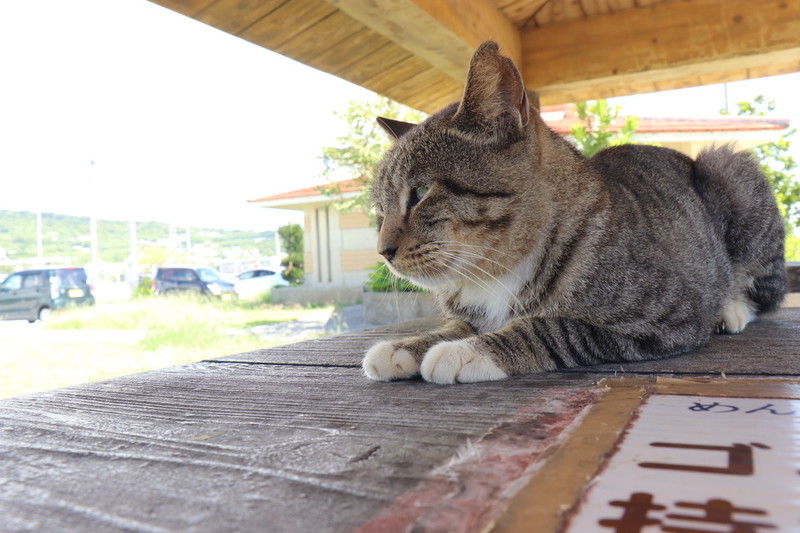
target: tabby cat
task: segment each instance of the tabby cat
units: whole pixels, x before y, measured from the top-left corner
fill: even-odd
[[[519,72],[492,41],[479,46],[472,59],[462,99],[416,125],[385,119],[378,120],[396,139],[378,169],[371,189],[379,226],[378,249],[393,272],[433,292],[449,319],[440,329],[411,338],[378,343],[367,352],[362,367],[371,380],[395,380],[421,375],[425,380],[442,384],[502,379],[508,376],[602,363],[655,359],[686,352],[706,344],[714,330],[738,334],[759,313],[775,309],[785,296],[784,227],[768,185],[750,156],[724,147],[703,151],[696,160],[666,148],[629,145],[609,148],[588,159],[546,126],[536,110],[530,108]]]

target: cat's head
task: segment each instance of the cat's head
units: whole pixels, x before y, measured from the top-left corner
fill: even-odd
[[[510,59],[500,55],[497,44],[490,42],[480,46],[472,58],[462,100],[431,116],[418,126],[385,118],[378,121],[395,140],[379,167],[372,185],[371,195],[377,213],[379,230],[378,249],[394,272],[424,287],[435,288],[456,279],[470,279],[474,282],[507,274],[518,260],[520,221],[518,202],[534,158],[528,142],[530,110],[520,74]]]

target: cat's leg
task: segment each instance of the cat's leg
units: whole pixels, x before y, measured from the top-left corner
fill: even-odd
[[[703,151],[696,160],[694,182],[697,192],[706,204],[719,234],[723,239],[732,268],[733,284],[726,303],[720,313],[717,328],[718,332],[739,333],[758,314],[776,309],[782,303],[785,293],[784,240],[784,222],[776,206],[772,191],[751,154],[746,152],[734,152],[729,145]]]
[[[717,325],[717,332],[722,333],[740,333],[759,313],[772,311],[781,304],[785,295],[786,277],[782,249],[777,251],[776,257],[765,265],[760,263],[746,266],[734,265],[734,281],[729,301],[723,307]]]
[[[718,333],[726,333],[737,334],[743,331],[746,326],[756,318],[755,304],[750,299],[743,295],[738,295],[724,305],[720,315],[717,326]]]
[[[738,334],[756,317],[756,304],[749,299],[748,295],[753,283],[753,279],[748,274],[745,269],[737,265],[733,265],[733,281],[730,292],[730,296],[721,309],[717,322],[716,331],[720,333]]]
[[[776,247],[772,254],[772,259],[766,265],[755,268],[751,268],[750,273],[754,280],[747,295],[755,305],[758,313],[774,311],[783,303],[786,293],[787,281],[783,248]]]
[[[747,325],[755,319],[756,314],[753,308],[753,304],[746,298],[732,300],[723,308],[717,328],[718,333],[726,333],[737,334],[742,332]]]
[[[367,378],[378,381],[386,381],[411,378],[420,374],[420,364],[424,356],[431,346],[443,341],[465,338],[475,333],[472,327],[460,320],[451,320],[440,328],[415,337],[399,340],[380,342],[369,349],[364,358],[362,366]]]
[[[662,339],[656,333],[638,337],[622,335],[611,330],[576,320],[557,319],[526,318],[515,320],[499,331],[458,340],[442,342],[432,347],[425,356],[421,365],[421,374],[425,380],[442,384],[474,382],[503,379],[511,375],[534,373],[601,363],[654,359],[687,351],[705,343],[710,332],[673,330]]]

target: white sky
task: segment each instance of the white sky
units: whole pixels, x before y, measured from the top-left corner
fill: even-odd
[[[156,220],[196,226],[267,230],[300,218],[285,211],[255,208],[245,201],[322,182],[321,147],[333,144],[346,126],[332,115],[334,110],[344,110],[349,100],[369,96],[369,92],[143,0],[0,1],[0,209],[37,210],[123,220]],[[612,100],[627,113],[643,116],[716,116],[724,103],[724,89],[721,85]],[[727,84],[730,103],[763,94],[778,102],[777,116],[789,118],[800,127],[800,73],[786,76]]]

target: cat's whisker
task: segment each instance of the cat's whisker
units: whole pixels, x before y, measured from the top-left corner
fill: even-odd
[[[506,286],[503,282],[493,275],[485,270],[473,264],[470,264],[471,267],[478,270],[493,280],[506,291],[513,301],[518,307],[516,310],[511,303],[506,303],[512,314],[520,313],[524,312],[524,306],[513,291]],[[480,279],[478,275],[471,272],[462,266],[456,268],[450,265],[442,264],[448,267],[453,271],[480,286],[490,292],[499,297],[500,295],[493,287],[484,280]],[[458,257],[455,253],[440,250],[435,252],[445,256]]]
[[[491,253],[498,254],[509,258],[514,261],[518,261],[518,256],[499,250],[494,247],[487,245],[479,245],[466,243],[455,241],[432,241],[431,244],[442,246],[447,246],[459,249],[459,251],[466,252],[465,248],[469,248],[473,250],[472,253],[482,252],[479,255],[489,261],[493,261],[497,264],[509,268],[498,261],[490,259],[483,254]]]
[[[522,287],[529,285],[517,272],[495,261],[474,253],[461,251],[456,252],[446,251],[441,249],[436,252],[443,254],[449,254],[453,257],[457,257],[463,255],[485,259],[501,267],[520,282]],[[515,293],[509,289],[504,283],[491,273],[471,262],[470,267],[480,271],[492,279],[505,288],[520,307],[521,312],[524,308],[517,298]]]
[[[472,244],[463,242],[455,241],[434,241],[434,243],[444,245],[454,245],[462,247],[476,248],[476,249],[489,251],[506,256],[513,259],[517,259],[517,255],[506,252],[498,249],[492,246],[486,245]]]
[[[497,261],[487,258],[486,257],[476,253],[460,250],[457,253],[460,255],[482,259],[499,267],[506,271],[504,274],[513,276],[519,281],[524,284],[527,283],[516,271],[509,267]],[[473,263],[470,263],[476,268],[480,268]],[[484,272],[486,271],[480,269]]]
[[[484,289],[491,294],[495,296],[499,296],[496,290],[487,282],[479,277],[474,273],[458,265],[441,263],[443,267],[453,272],[462,278],[467,280]]]
[[[458,254],[479,258],[493,264],[502,269],[508,274],[514,276],[519,281],[525,285],[529,283],[524,279],[512,268],[496,260],[489,258],[484,255],[469,251],[462,250],[458,250]],[[494,248],[486,246],[471,245],[449,241],[434,241],[429,244],[447,245],[466,246],[473,248],[481,250],[497,251]],[[512,258],[511,254],[505,254]]]
[[[454,267],[447,267],[458,275],[484,289],[490,294],[500,299],[504,302],[504,306],[508,309],[510,317],[518,314],[518,313],[513,304],[507,300],[502,298],[499,292],[493,287],[474,273],[462,269],[460,270]],[[520,306],[519,310],[522,310],[521,304],[514,294],[508,291],[515,303]]]

